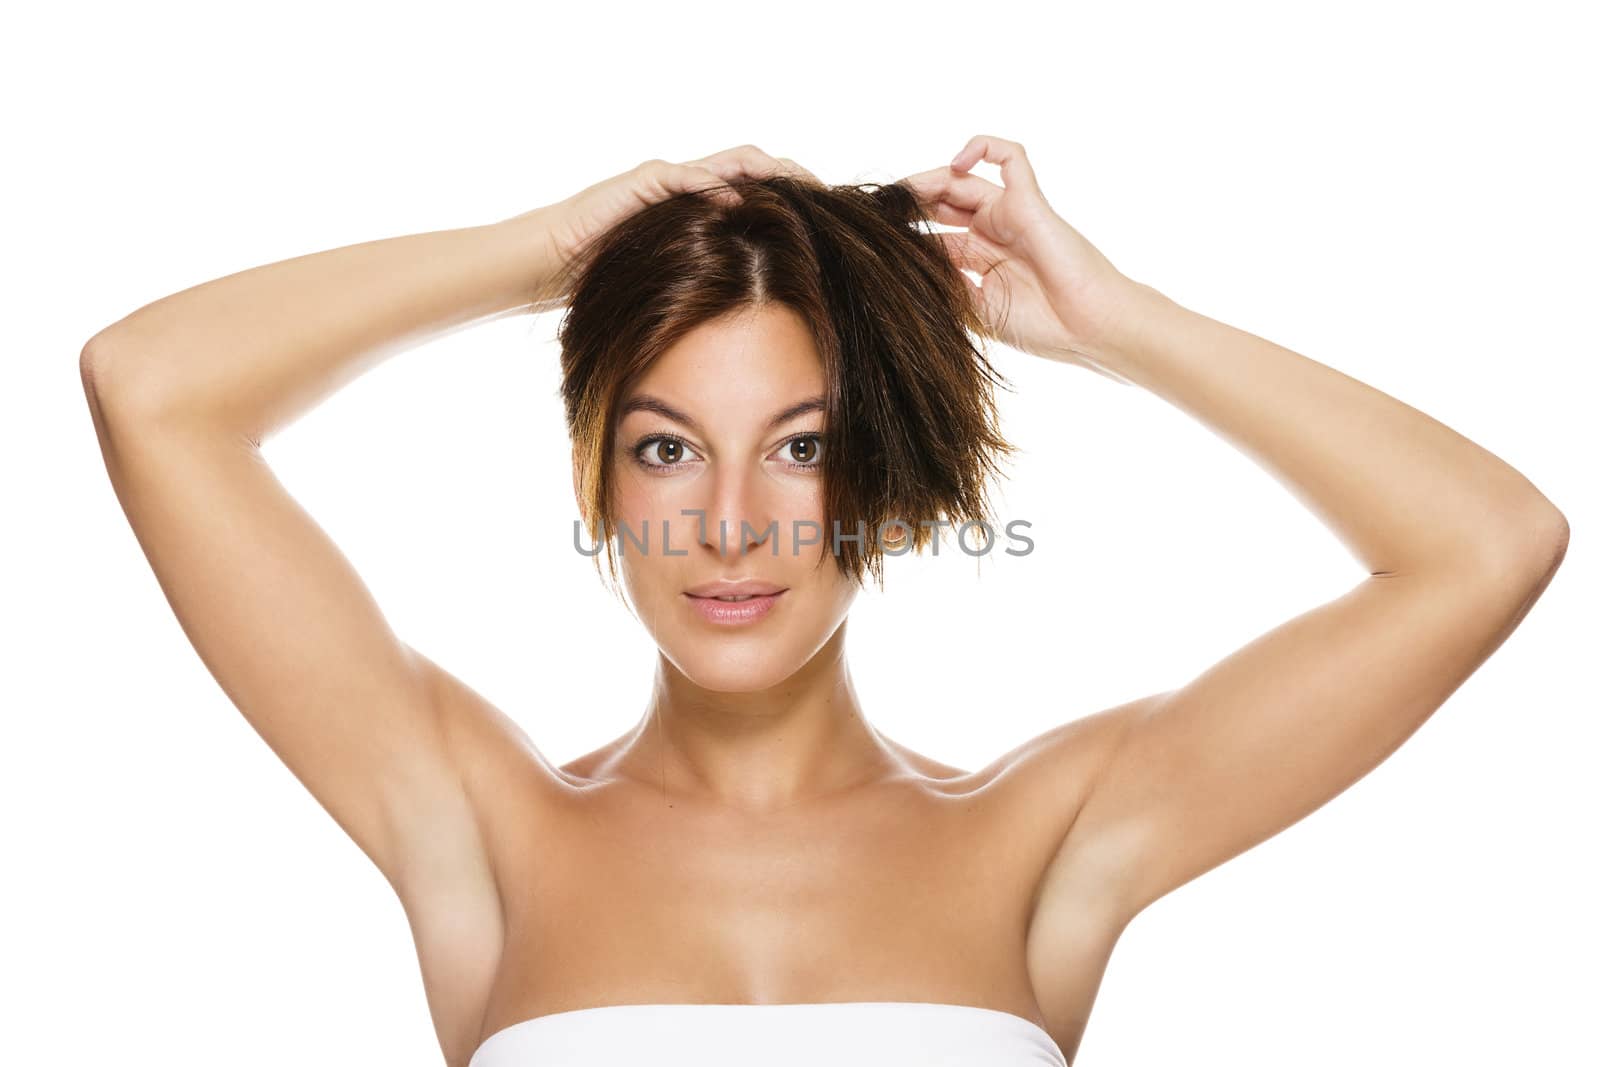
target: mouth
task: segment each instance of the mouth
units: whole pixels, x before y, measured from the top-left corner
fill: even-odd
[[[741,625],[751,623],[767,616],[774,606],[788,590],[781,590],[774,593],[758,595],[751,594],[736,596],[699,596],[689,593],[684,594],[692,608],[706,621],[720,625]]]

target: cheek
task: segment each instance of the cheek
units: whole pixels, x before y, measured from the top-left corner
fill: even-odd
[[[613,466],[610,475],[612,512],[618,515],[641,513],[650,506],[651,488],[647,480],[619,460]]]
[[[675,552],[691,543],[693,538],[693,518],[679,515],[684,505],[675,498],[669,484],[673,479],[655,477],[639,472],[623,469],[614,475],[610,509],[613,537],[619,536],[625,526],[634,538],[629,544],[629,556],[634,557],[637,540],[648,537],[651,551],[645,559],[635,561],[635,565],[642,565],[646,574],[658,566],[658,542],[664,526],[670,524],[672,545]]]

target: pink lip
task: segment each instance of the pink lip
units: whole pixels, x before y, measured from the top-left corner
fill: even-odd
[[[740,602],[726,602],[707,597],[699,597],[692,594],[684,594],[700,615],[708,622],[721,625],[740,625],[754,622],[767,615],[775,603],[787,590],[776,593],[754,597]]]

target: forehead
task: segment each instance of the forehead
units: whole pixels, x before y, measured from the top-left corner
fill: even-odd
[[[623,402],[638,394],[650,393],[700,417],[765,419],[772,411],[790,404],[797,399],[823,393],[824,369],[804,319],[785,305],[770,305],[757,309],[748,309],[701,324],[678,340],[634,382]]]

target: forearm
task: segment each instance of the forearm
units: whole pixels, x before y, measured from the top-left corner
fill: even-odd
[[[1537,568],[1557,562],[1565,546],[1566,524],[1557,508],[1517,470],[1452,429],[1381,391],[1300,354],[1186,308],[1148,286],[1134,285],[1124,318],[1094,354],[1112,371],[1185,411],[1263,466],[1315,512],[1373,573],[1492,567]]]
[[[440,334],[485,319],[531,309],[552,268],[541,214],[536,211],[497,223],[375,240],[284,260],[219,278],[157,300],[101,331],[86,346],[82,360],[99,398],[127,409],[196,421],[259,441],[389,355]]]

